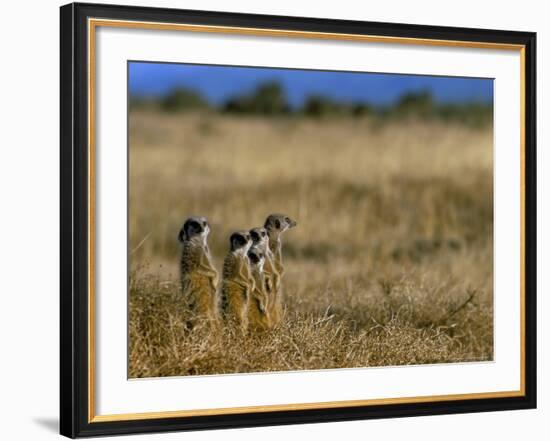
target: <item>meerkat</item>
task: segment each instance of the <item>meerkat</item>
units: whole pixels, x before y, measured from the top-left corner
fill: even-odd
[[[256,331],[260,331],[268,329],[270,325],[268,306],[269,304],[269,296],[267,291],[266,282],[264,271],[265,255],[263,251],[256,246],[252,246],[249,251],[248,254],[252,276],[255,282],[255,286],[249,301],[248,314],[249,329]]]
[[[178,238],[182,245],[182,250],[180,264],[181,295],[194,318],[188,325],[193,326],[200,320],[211,322],[217,320],[217,292],[218,274],[212,263],[210,252],[207,242],[210,227],[206,217],[194,216],[187,219],[180,230]]]
[[[268,238],[268,246],[273,256],[273,266],[279,277],[279,283],[270,300],[269,313],[272,325],[276,325],[280,322],[283,308],[282,303],[282,294],[280,281],[284,274],[284,268],[282,254],[282,234],[289,229],[293,228],[298,224],[286,215],[278,214],[271,214],[266,219],[264,226],[267,232]]]
[[[224,320],[233,324],[238,327],[243,331],[247,331],[248,321],[248,309],[249,299],[255,287],[255,283],[250,271],[248,252],[252,244],[252,240],[248,231],[239,231],[234,233],[230,237],[230,249],[224,260],[221,287],[221,310]]]

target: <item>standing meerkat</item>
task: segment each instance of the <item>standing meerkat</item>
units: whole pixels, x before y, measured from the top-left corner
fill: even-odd
[[[248,307],[249,299],[254,289],[255,284],[250,271],[248,252],[252,244],[252,240],[248,231],[239,231],[234,233],[230,237],[230,249],[224,260],[221,287],[221,310],[224,320],[237,326],[246,331],[248,323]]]
[[[288,216],[281,214],[272,214],[267,217],[264,226],[268,236],[268,246],[273,256],[274,267],[280,280],[284,273],[284,268],[282,254],[282,234],[289,229],[294,227],[298,224]],[[271,304],[269,308],[270,316],[272,324],[275,325],[280,322],[282,314],[282,293],[280,281],[271,298]]]
[[[210,229],[207,218],[199,216],[194,216],[187,219],[180,230],[178,238],[182,245],[180,265],[181,296],[195,319],[211,322],[217,319],[217,293],[218,274],[212,263],[207,240]],[[196,324],[198,320],[193,320],[190,324]]]
[[[269,306],[269,296],[267,291],[265,274],[264,273],[265,255],[263,251],[256,246],[252,246],[248,253],[251,271],[252,276],[255,282],[255,286],[249,301],[248,313],[249,329],[256,331],[260,331],[268,329],[270,325],[268,306]]]

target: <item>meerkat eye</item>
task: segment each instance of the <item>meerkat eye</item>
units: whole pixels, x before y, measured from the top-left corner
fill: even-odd
[[[243,236],[239,234],[233,234],[230,239],[232,246],[234,249],[242,247],[246,242]]]
[[[275,227],[278,229],[280,229],[281,225],[280,221],[277,218],[275,221]]]
[[[262,237],[265,237],[266,236],[266,232],[264,231],[262,231]]]
[[[192,234],[197,232],[201,232],[202,229],[200,224],[196,221],[190,221],[188,225],[186,231],[188,235],[192,235]]]

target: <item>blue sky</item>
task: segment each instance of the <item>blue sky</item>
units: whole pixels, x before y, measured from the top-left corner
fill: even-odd
[[[184,87],[200,91],[212,104],[218,104],[233,96],[251,91],[260,83],[276,79],[283,85],[292,106],[300,106],[307,97],[312,94],[328,96],[339,100],[353,102],[368,102],[372,104],[383,105],[394,103],[402,94],[413,91],[429,90],[438,102],[463,102],[470,101],[493,102],[493,81],[489,79],[388,74],[338,72],[285,69],[259,68],[161,63],[129,62],[129,90],[131,95],[150,96],[164,95],[175,87]]]

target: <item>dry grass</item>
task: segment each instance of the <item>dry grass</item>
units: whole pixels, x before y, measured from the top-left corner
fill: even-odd
[[[130,377],[136,377],[396,365],[483,360],[493,359],[492,257],[492,130],[417,121],[380,125],[368,119],[326,120],[239,118],[215,115],[171,115],[135,112],[130,116],[130,244],[132,269],[130,295]],[[181,306],[174,303],[179,248],[176,238],[183,219],[191,214],[207,215],[212,225],[210,243],[218,268],[221,264],[230,231],[261,225],[268,212],[284,212],[297,219],[300,225],[287,234],[284,249],[287,272],[284,281],[286,311],[282,327],[265,334],[246,337],[224,333],[190,333],[183,327]]]

